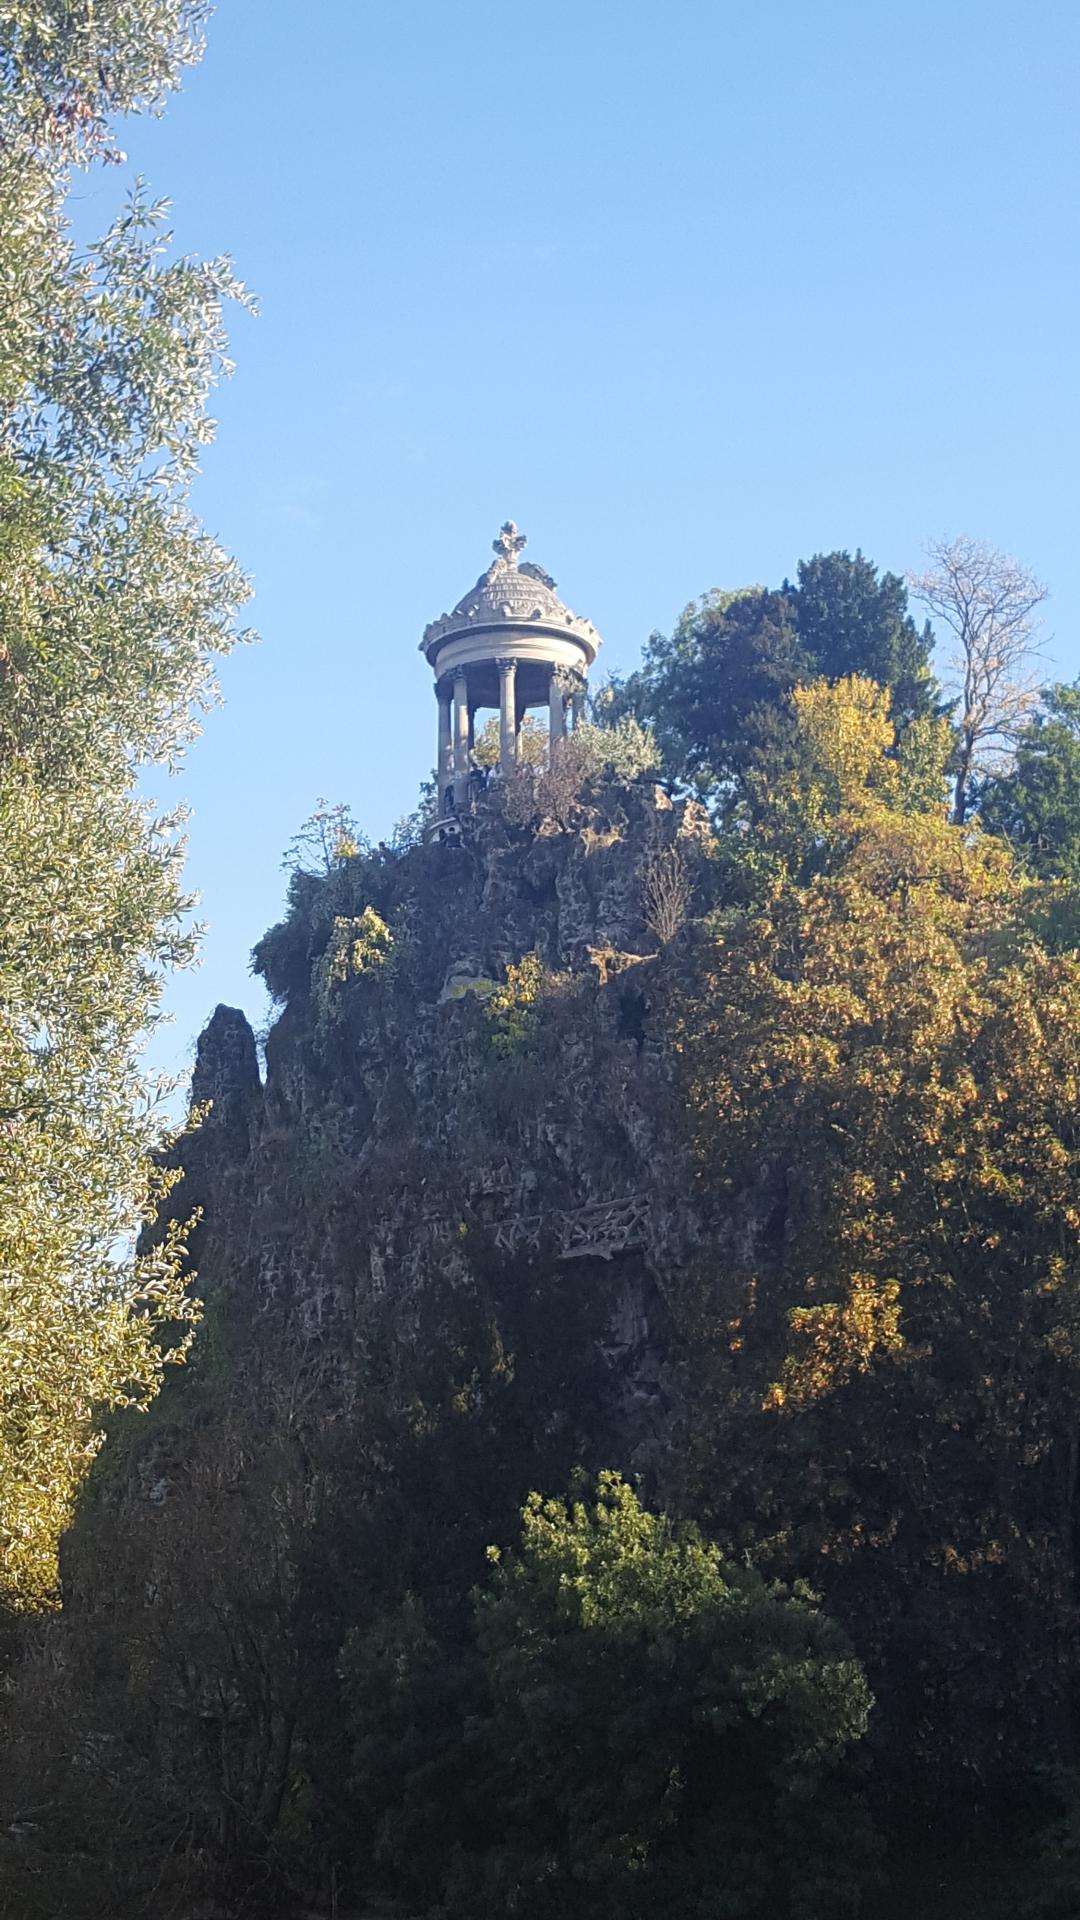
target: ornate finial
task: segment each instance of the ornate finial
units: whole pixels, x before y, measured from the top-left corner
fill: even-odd
[[[508,565],[516,567],[519,554],[527,544],[526,537],[518,532],[516,524],[512,521],[506,521],[492,544],[494,553]]]

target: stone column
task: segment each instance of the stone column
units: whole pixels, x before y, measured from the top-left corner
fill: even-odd
[[[579,680],[575,680],[571,696],[571,705],[574,731],[584,722],[586,693],[583,683]]]
[[[512,658],[499,658],[497,662],[500,678],[500,770],[504,778],[511,773],[516,762],[517,752],[516,660]]]
[[[454,792],[456,809],[460,812],[467,808],[469,793],[469,735],[470,729],[467,681],[463,670],[455,674],[453,684],[454,715]]]
[[[564,688],[562,671],[558,668],[553,668],[550,675],[549,692],[549,752],[553,754],[555,748],[565,737],[566,728],[565,721]]]
[[[439,816],[445,811],[447,795],[452,783],[453,760],[452,727],[451,717],[453,693],[449,679],[437,682],[436,691],[438,707],[437,807]]]

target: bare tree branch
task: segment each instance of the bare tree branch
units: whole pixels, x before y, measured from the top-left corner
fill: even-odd
[[[692,875],[683,849],[677,841],[664,845],[655,834],[645,856],[642,887],[643,909],[646,923],[663,946],[676,938],[689,917],[694,888]]]
[[[909,586],[934,620],[951,632],[955,642],[947,660],[946,685],[951,685],[956,700],[959,750],[954,790],[953,819],[962,824],[970,806],[974,782],[982,767],[1010,753],[1017,733],[1040,695],[1040,680],[1033,664],[1039,656],[1036,611],[1047,597],[1047,588],[1018,562],[983,542],[963,536],[950,541],[933,541],[927,548],[930,570],[909,577]]]

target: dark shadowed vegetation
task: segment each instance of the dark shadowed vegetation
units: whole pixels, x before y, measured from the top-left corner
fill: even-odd
[[[940,542],[910,592],[955,643],[939,670],[903,578],[850,551],[814,555],[778,586],[706,593],[551,753],[527,725],[520,765],[489,783],[499,735],[479,733],[476,804],[434,840],[432,788],[386,844],[372,846],[345,806],[321,802],[288,851],[286,909],[252,956],[278,1008],[261,1066],[244,1016],[219,1007],[200,1040],[190,1129],[168,1143],[140,1059],[167,969],[192,956],[176,819],[155,820],[136,797],[139,767],[182,756],[235,630],[246,584],[187,506],[213,384],[227,369],[222,312],[243,293],[226,262],[170,261],[161,209],[138,197],[99,244],[74,252],[62,208],[72,169],[108,159],[120,115],[158,108],[200,50],[204,8],[186,0],[26,0],[0,9],[0,1288],[0,1712],[0,1912],[17,1920],[260,1920],[381,1910],[421,1920],[975,1920],[1075,1920],[1080,1899],[1080,692],[1037,675],[1039,582],[979,541]]]

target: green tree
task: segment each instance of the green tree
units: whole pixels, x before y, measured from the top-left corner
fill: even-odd
[[[717,918],[711,943],[691,954],[672,1027],[698,1150],[700,1191],[723,1213],[722,1241],[682,1295],[697,1384],[680,1501],[784,1578],[812,1569],[867,1664],[893,1766],[985,1796],[1004,1771],[1069,1748],[1076,1669],[1076,1467],[1080,1429],[1077,1090],[1080,1086],[1080,968],[1074,955],[1048,952],[1032,934],[1031,886],[999,841],[947,823],[944,807],[903,805],[883,709],[875,715],[856,683],[799,690],[794,704],[811,773],[802,797],[809,830],[749,910]],[[763,816],[750,838],[784,839]]]
[[[282,859],[282,866],[290,875],[325,876],[333,873],[342,863],[370,850],[370,842],[359,828],[346,802],[331,803],[320,797],[314,810],[291,840]]]
[[[786,704],[792,690],[811,671],[799,643],[790,598],[758,587],[736,592],[711,592],[685,610],[671,636],[653,635],[646,648],[644,666],[621,693],[616,689],[617,711],[629,701],[640,718],[653,725],[666,771],[706,792],[740,780],[758,755],[765,753],[777,737],[789,738]]]
[[[610,720],[601,704],[595,719],[579,724],[565,739],[562,749],[583,778],[611,768],[617,778],[628,780],[659,767],[659,754],[650,730],[641,726],[632,715]],[[517,738],[517,764],[541,775],[547,766],[549,749],[547,726],[532,715],[526,715]],[[494,768],[499,765],[499,721],[494,717],[487,721],[477,737],[475,759],[481,767]]]
[[[582,723],[575,728],[564,745],[584,777],[610,775],[619,780],[628,781],[660,770],[660,756],[652,730],[629,714],[609,724]]]
[[[1080,881],[1080,685],[1053,685],[1043,696],[1043,710],[1024,726],[1017,737],[1014,762],[1008,771],[989,777],[979,796],[979,815],[986,829],[1007,838],[1032,870],[1045,877]]]
[[[818,1612],[809,1595],[765,1586],[754,1573],[728,1565],[700,1534],[647,1511],[618,1474],[604,1473],[591,1500],[527,1499],[519,1550],[495,1561],[491,1585],[475,1599],[475,1652],[463,1665],[449,1666],[410,1607],[390,1634],[383,1629],[351,1647],[345,1666],[360,1739],[359,1774],[376,1782],[392,1745],[396,1776],[395,1849],[405,1861],[421,1841],[434,1880],[428,1891],[459,1915],[506,1911],[553,1920],[569,1916],[837,1915],[854,1909],[868,1859],[869,1832],[843,1763],[866,1729],[871,1703],[864,1679],[838,1630]],[[450,1763],[457,1719],[456,1770]]]
[[[758,587],[709,594],[686,609],[671,636],[652,635],[641,671],[607,691],[613,713],[632,711],[653,724],[666,771],[716,799],[742,797],[751,770],[769,780],[780,777],[801,751],[789,701],[794,688],[819,676],[834,680],[854,673],[868,676],[890,691],[896,720],[902,727],[933,711],[936,687],[928,662],[933,637],[928,627],[919,631],[908,612],[905,585],[898,576],[878,571],[861,553],[835,552],[798,564],[796,583],[785,581],[778,593]]]
[[[528,713],[523,717],[517,737],[517,758],[520,763],[539,769],[546,763],[548,744],[547,727],[533,714]],[[500,722],[497,715],[492,715],[483,725],[477,734],[474,756],[477,765],[489,769],[498,768],[500,761]]]
[[[23,1605],[53,1592],[56,1541],[97,1438],[97,1412],[125,1400],[142,1405],[158,1386],[164,1357],[157,1329],[171,1322],[170,1358],[182,1357],[192,1309],[180,1280],[177,1231],[145,1258],[117,1258],[153,1200],[148,1156],[160,1138],[153,1085],[140,1065],[140,1048],[157,1015],[163,969],[191,958],[176,817],[157,819],[133,794],[139,766],[156,760],[175,766],[213,694],[210,660],[234,643],[243,576],[189,513],[187,487],[212,428],[205,402],[226,361],[222,305],[241,291],[226,261],[168,260],[163,208],[138,193],[101,241],[75,253],[62,210],[71,167],[108,156],[116,114],[159,105],[199,50],[203,7],[176,0],[23,0],[0,18],[0,418],[0,912],[4,928],[0,996],[0,1593]]]
[[[879,575],[875,566],[858,551],[818,555],[798,565],[796,586],[785,581],[783,591],[793,598],[799,642],[812,664],[812,673],[833,682],[849,675],[865,676],[890,692],[893,719],[900,728],[932,710],[937,690],[929,664],[934,638],[928,623],[919,629],[908,610],[907,592],[903,578],[889,572]]]
[[[573,814],[588,780],[609,778],[624,783],[658,770],[660,755],[651,729],[641,724],[631,712],[607,718],[603,724],[580,723],[548,752],[546,738],[542,742],[542,751],[518,762],[506,784],[502,803],[509,821],[522,825],[544,815],[567,822]]]

